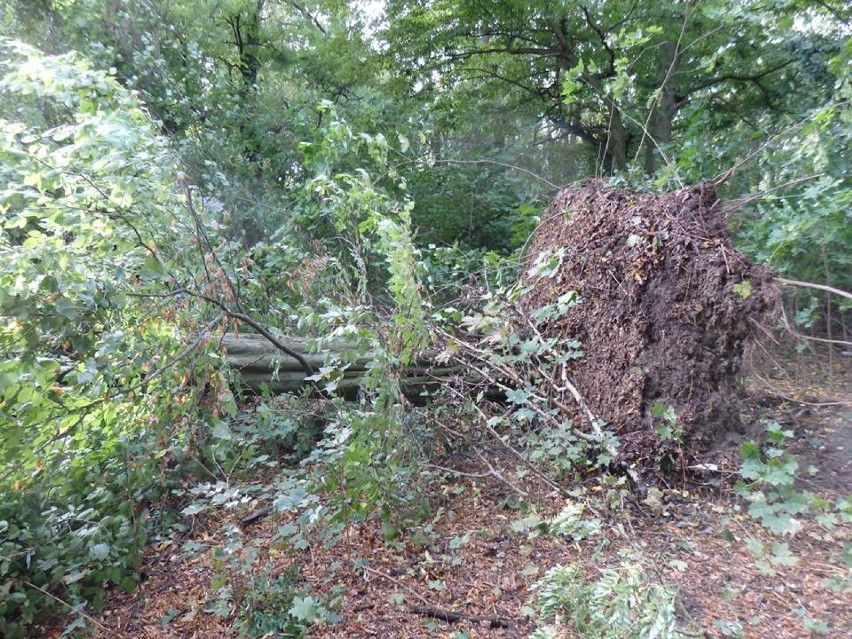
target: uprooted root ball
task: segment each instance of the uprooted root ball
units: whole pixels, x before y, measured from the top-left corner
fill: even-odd
[[[582,302],[543,327],[547,335],[581,340],[585,357],[567,364],[570,376],[591,409],[619,437],[619,462],[641,467],[655,475],[662,465],[686,466],[699,459],[727,435],[741,430],[738,406],[738,377],[744,348],[756,319],[773,306],[778,294],[769,270],[753,263],[733,247],[721,205],[711,184],[704,184],[661,195],[605,187],[599,180],[560,192],[547,211],[534,237],[524,283],[531,287],[520,303],[526,315],[574,290]],[[542,276],[541,269],[531,268],[547,259],[559,266]]]

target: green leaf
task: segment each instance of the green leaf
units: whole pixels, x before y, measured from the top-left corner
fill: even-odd
[[[758,444],[752,441],[744,441],[741,446],[741,454],[744,459],[760,459],[760,448]]]
[[[790,552],[789,544],[785,543],[776,543],[773,545],[772,554],[769,559],[774,565],[793,566],[799,564],[799,559]]]
[[[197,502],[189,505],[183,509],[182,509],[181,513],[186,516],[190,516],[195,515],[205,510],[207,506],[201,503]]]
[[[64,583],[69,585],[78,581],[84,578],[90,571],[76,571],[63,576],[62,580]]]
[[[760,541],[754,538],[748,538],[745,542],[746,548],[756,557],[763,557],[765,553],[763,545]]]
[[[761,461],[759,457],[746,457],[745,458],[740,471],[741,476],[746,479],[756,480],[761,478],[766,469],[766,465]]]
[[[219,400],[221,402],[227,413],[231,418],[236,417],[239,411],[236,402],[234,395],[230,391],[226,391],[220,395]]]
[[[109,556],[111,548],[109,543],[102,543],[96,544],[90,547],[89,552],[92,557],[98,560],[104,560]]]
[[[316,620],[319,606],[317,600],[310,596],[305,597],[299,596],[295,596],[292,605],[288,613],[297,620],[307,624],[311,624]]]
[[[521,404],[526,403],[529,397],[534,393],[533,389],[529,387],[525,389],[513,389],[506,391],[506,400],[513,404]]]
[[[233,440],[234,436],[228,423],[223,421],[217,421],[210,430],[211,436],[215,439],[226,441],[230,441]]]
[[[668,562],[668,565],[679,572],[684,572],[688,569],[688,564],[681,560],[673,559]]]
[[[765,466],[762,478],[768,485],[779,487],[788,486],[792,486],[795,481],[798,468],[798,462],[790,456],[784,462],[773,462]]]
[[[753,291],[751,283],[749,280],[744,280],[737,284],[732,287],[735,293],[744,299],[748,299],[752,294]]]

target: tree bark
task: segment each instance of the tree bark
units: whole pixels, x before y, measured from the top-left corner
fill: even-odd
[[[658,73],[659,81],[659,92],[648,119],[647,131],[643,132],[643,143],[645,143],[645,172],[649,175],[653,175],[659,166],[661,155],[660,150],[671,142],[672,132],[672,124],[676,111],[676,100],[672,86],[678,63],[677,46],[675,42],[666,42],[661,46],[663,51]]]
[[[274,393],[298,393],[311,384],[300,361],[286,355],[261,335],[228,333],[220,341],[227,362],[240,374],[241,382],[252,391],[259,392],[265,388]],[[438,352],[428,351],[423,353],[414,364],[402,370],[400,380],[404,395],[415,402],[425,394],[435,391],[443,384],[442,380],[460,371],[458,366],[436,366],[431,360]],[[356,348],[354,344],[343,341],[333,343],[330,350],[323,353],[310,353],[311,340],[296,337],[280,338],[282,343],[308,361],[314,370],[320,370],[328,360],[328,355],[334,353],[342,355]],[[346,397],[356,396],[375,357],[367,354],[355,357],[340,377],[336,377],[336,392]]]

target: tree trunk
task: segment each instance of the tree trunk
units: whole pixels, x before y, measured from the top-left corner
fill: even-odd
[[[672,86],[673,78],[677,71],[678,60],[677,55],[677,45],[673,42],[667,42],[662,45],[662,56],[658,73],[659,83],[659,94],[653,106],[648,119],[648,130],[642,134],[645,145],[645,170],[648,175],[653,175],[659,167],[659,161],[662,157],[659,149],[670,143],[672,134],[672,123],[676,110],[676,100]]]
[[[608,173],[613,173],[616,171],[626,171],[628,164],[627,154],[628,140],[628,134],[621,118],[620,111],[614,106],[612,106],[611,119],[610,127],[606,143],[605,158],[605,164],[609,165]]]
[[[609,174],[626,170],[628,166],[628,154],[629,136],[616,101],[605,89],[601,81],[593,76],[584,76],[584,81],[596,91],[601,96],[607,96],[605,102],[608,106],[607,116],[607,129],[603,139],[596,139],[598,157],[598,161],[604,173]]]
[[[220,342],[226,360],[240,375],[241,382],[252,391],[259,392],[265,388],[274,393],[297,393],[309,386],[309,382],[302,366],[296,359],[285,355],[261,335],[227,333]],[[453,366],[436,366],[430,361],[438,352],[427,351],[411,366],[404,369],[400,380],[403,392],[409,400],[415,401],[441,387],[444,379],[458,372],[460,368]],[[336,392],[348,398],[356,396],[363,383],[373,357],[367,354],[355,358],[336,380]],[[326,363],[329,353],[309,353],[311,339],[289,337],[279,340],[288,347],[303,356],[315,370],[320,370]],[[332,345],[330,352],[340,354],[355,350],[355,344],[339,341]]]
[[[238,92],[243,112],[239,122],[241,136],[244,141],[244,155],[251,163],[256,160],[260,151],[260,141],[254,127],[249,120],[249,115],[254,109],[260,68],[261,18],[265,0],[257,0],[256,6],[246,14],[239,12],[226,17],[231,29],[237,51],[238,67],[241,79]]]

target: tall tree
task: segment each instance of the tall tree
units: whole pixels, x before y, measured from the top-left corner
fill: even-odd
[[[412,92],[437,91],[461,82],[484,86],[498,84],[504,92],[532,99],[545,126],[556,135],[571,136],[584,142],[604,173],[639,165],[652,174],[672,153],[672,141],[689,123],[684,114],[698,108],[712,111],[714,120],[703,123],[722,130],[739,121],[755,123],[762,115],[789,112],[794,101],[814,102],[813,91],[799,89],[806,71],[796,44],[806,38],[812,51],[836,48],[838,41],[801,30],[801,23],[818,18],[836,19],[825,3],[765,3],[754,0],[732,3],[721,0],[670,2],[547,0],[472,2],[452,0],[389,0],[385,39],[394,63],[409,79]],[[818,86],[818,92],[830,91],[831,81]]]

